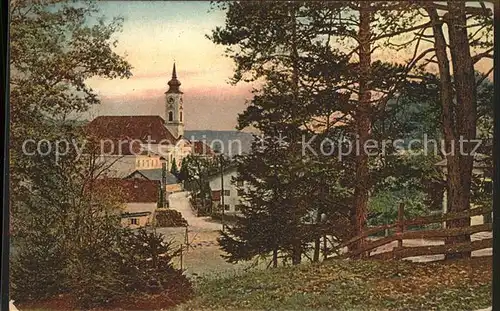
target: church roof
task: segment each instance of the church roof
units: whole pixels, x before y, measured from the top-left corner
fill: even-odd
[[[93,189],[101,192],[106,191],[112,191],[115,193],[119,193],[123,200],[127,203],[144,203],[148,202],[152,203],[156,203],[158,199],[160,186],[159,181],[143,179],[132,179],[110,178],[102,178],[94,180]]]
[[[126,140],[131,141],[136,140],[147,144],[149,136],[150,143],[156,143],[173,144],[177,143],[175,138],[164,125],[164,120],[159,116],[149,115],[151,116],[100,116],[91,121],[86,127],[87,133],[92,136],[98,139],[108,139],[113,141]]]
[[[162,169],[161,168],[157,169],[153,169],[137,170],[133,172],[125,178],[130,179],[137,178],[138,175],[148,180],[161,181],[162,177]],[[178,182],[177,178],[171,173],[167,171],[166,176],[166,180],[167,184],[177,184]]]
[[[177,78],[175,62],[173,66],[172,76],[171,80],[168,82],[169,88],[167,92],[165,93],[178,93],[182,94],[182,93],[179,88],[181,84],[181,83]]]

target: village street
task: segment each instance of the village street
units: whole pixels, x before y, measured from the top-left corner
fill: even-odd
[[[191,276],[202,275],[225,275],[241,271],[252,263],[236,264],[229,264],[220,256],[224,253],[219,249],[217,242],[217,238],[222,227],[220,223],[212,221],[210,217],[197,217],[194,213],[189,203],[188,192],[173,193],[169,197],[169,208],[179,211],[188,223],[187,234],[189,247],[186,247],[186,227],[168,228],[157,228],[157,232],[164,234],[167,240],[174,239],[175,247],[181,247],[183,244],[182,261],[182,267],[186,270],[186,274]],[[181,264],[181,258],[173,260],[180,268]]]
[[[188,196],[190,192],[178,192],[176,193],[172,193],[169,197],[169,204],[170,208],[174,209],[180,212],[185,219],[188,223],[190,231],[195,232],[212,232],[217,231],[222,229],[222,225],[219,223],[211,221],[211,217],[197,217],[192,209],[190,205]]]

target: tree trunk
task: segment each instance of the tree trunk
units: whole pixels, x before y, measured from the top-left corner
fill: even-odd
[[[321,236],[318,232],[314,242],[314,247],[313,262],[319,262],[320,253],[321,249]],[[321,228],[321,223],[320,225],[321,219],[321,212],[319,209],[317,212],[316,219],[315,221],[316,225],[315,229],[317,230],[317,229]]]
[[[466,27],[465,2],[448,2],[449,13],[448,18],[448,33],[450,41],[450,51],[453,68],[456,96],[456,103],[453,102],[454,95],[445,37],[442,28],[443,22],[434,8],[426,7],[433,26],[434,45],[439,66],[440,82],[440,99],[442,107],[442,116],[447,164],[447,212],[455,212],[470,209],[470,198],[473,158],[470,154],[470,145],[465,143],[462,149],[460,139],[467,140],[475,139],[476,133],[476,120],[477,116],[475,79],[472,59],[470,53]],[[447,227],[465,227],[470,225],[470,218],[466,218],[447,222]],[[470,235],[446,238],[445,244],[451,244],[470,241]],[[448,254],[445,258],[470,257],[470,251],[459,254]]]
[[[292,79],[291,84],[292,90],[293,102],[291,106],[292,111],[291,113],[294,118],[297,114],[295,108],[298,107],[299,95],[299,56],[297,44],[298,40],[297,35],[297,22],[296,13],[297,9],[296,4],[292,4],[290,8],[291,28],[292,34],[290,50],[291,57],[292,63]],[[302,238],[297,231],[292,247],[293,247],[292,254],[292,264],[296,265],[301,263],[301,257],[302,253],[301,242]],[[295,223],[300,226],[301,221],[297,219]],[[299,209],[302,207],[297,203],[296,208]],[[295,138],[290,137],[290,141],[297,141],[293,139]],[[295,152],[293,149],[290,151]]]
[[[466,3],[458,0],[458,2],[448,2],[449,14],[448,30],[450,42],[450,49],[453,67],[453,72],[456,94],[455,116],[456,114],[456,130],[460,140],[469,141],[476,138],[477,105],[476,104],[476,85],[473,61],[470,52],[467,30],[467,20],[465,11]],[[448,210],[451,212],[467,210],[470,208],[470,202],[471,184],[473,165],[473,158],[471,144],[466,143],[459,147],[460,151],[456,156],[458,164],[456,168],[453,189],[455,193],[450,193],[450,197],[448,203]],[[470,226],[470,218],[451,221],[449,227],[465,227]],[[453,243],[470,242],[470,235],[464,235],[447,239],[446,243]],[[457,257],[470,257],[470,252],[464,252]]]
[[[297,265],[301,263],[301,256],[302,254],[301,243],[300,239],[295,239],[293,246],[292,255],[292,265]]]
[[[273,250],[273,257],[272,261],[273,265],[273,268],[276,268],[278,265],[278,250],[276,246]]]
[[[314,247],[313,262],[319,262],[319,261],[321,246],[320,236],[319,236],[315,238],[314,245],[315,243]]]
[[[353,210],[351,210],[351,223],[353,231],[351,235],[356,236],[362,233],[365,227],[367,210],[369,185],[369,177],[368,156],[364,151],[364,146],[369,137],[371,125],[370,114],[371,107],[370,106],[371,95],[369,87],[369,82],[371,62],[371,48],[370,37],[371,33],[370,26],[371,19],[370,2],[363,1],[359,3],[360,24],[359,29],[359,101],[355,114],[355,119],[357,127],[357,133],[360,147],[356,155],[356,163],[355,184],[353,204]],[[361,239],[352,245],[353,250],[362,248],[365,240]]]

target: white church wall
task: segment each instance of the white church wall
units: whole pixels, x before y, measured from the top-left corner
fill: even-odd
[[[100,163],[105,166],[109,166],[105,173],[106,176],[110,177],[123,178],[127,176],[132,173],[135,169],[136,160],[136,156],[132,155],[119,156],[115,155],[104,155],[100,157]]]

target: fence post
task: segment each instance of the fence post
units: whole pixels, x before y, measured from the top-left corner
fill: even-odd
[[[405,229],[404,220],[404,203],[400,203],[398,209],[398,223],[397,228],[398,244],[398,248],[400,248],[403,246],[403,242],[402,235]]]
[[[327,258],[327,237],[325,233],[323,236],[323,260],[326,260]]]
[[[182,272],[183,268],[183,246],[181,243],[180,250],[180,269]]]

